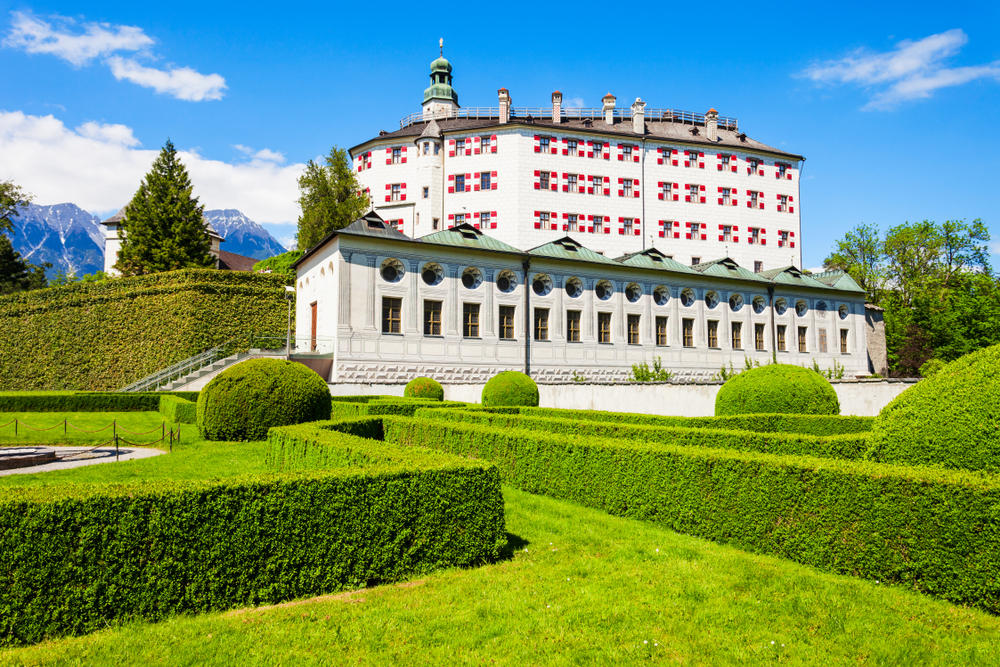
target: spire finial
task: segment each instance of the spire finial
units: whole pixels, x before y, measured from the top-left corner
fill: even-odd
[[[440,38],[439,41],[439,46],[440,54],[443,58],[443,38]]]

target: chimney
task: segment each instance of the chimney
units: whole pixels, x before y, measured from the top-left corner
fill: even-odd
[[[613,125],[614,121],[614,112],[616,99],[614,95],[608,92],[602,99],[605,124],[609,125]]]
[[[633,131],[634,133],[644,135],[645,133],[644,114],[645,104],[640,98],[636,98],[635,102],[631,105]]]
[[[560,91],[556,91],[552,93],[552,122],[557,124],[561,122],[561,109],[562,95]]]
[[[706,134],[709,141],[717,141],[718,137],[718,112],[712,107],[705,115]]]
[[[511,99],[508,91],[505,87],[498,90],[499,104],[499,121],[501,124],[505,124],[509,122],[510,114],[510,105]]]

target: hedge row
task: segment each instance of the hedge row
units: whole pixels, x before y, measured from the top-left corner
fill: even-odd
[[[423,407],[415,413],[416,417],[448,421],[481,424],[497,429],[519,428],[548,433],[662,443],[684,446],[695,446],[786,454],[797,454],[854,460],[863,458],[868,448],[866,434],[847,434],[828,436],[819,436],[797,433],[776,433],[735,430],[721,426],[717,428],[665,426],[564,418],[537,417],[530,414],[498,414],[483,410],[468,411],[454,410],[442,411]]]
[[[185,400],[197,400],[199,391],[177,391],[175,392],[0,392],[0,412],[107,412],[160,411],[161,399],[166,396],[172,396]]]
[[[160,398],[158,408],[159,412],[165,416],[168,420],[179,423],[196,424],[197,410],[196,395],[194,400],[187,400],[177,396],[169,395],[165,395]]]
[[[851,461],[627,441],[616,441],[428,420],[385,417],[383,423],[386,441],[405,445],[434,447],[495,462],[504,481],[527,491],[569,500],[622,516],[655,521],[674,530],[786,558],[834,572],[901,584],[951,601],[1000,612],[1000,550],[1000,480],[962,472]]]
[[[800,433],[820,436],[866,432],[872,429],[874,417],[792,414],[757,414],[711,417],[688,417],[651,415],[632,413],[620,413],[590,410],[570,410],[554,408],[521,408],[521,412],[526,415],[606,421],[622,423],[697,428],[713,428],[770,433]]]
[[[74,389],[114,390],[206,349],[236,338],[235,346],[248,343],[251,336],[285,336],[288,305],[282,279],[269,275],[199,269],[192,269],[75,285],[0,296],[0,390]]]
[[[389,415],[412,416],[418,409],[427,407],[444,408],[459,408],[468,407],[467,403],[457,402],[395,397],[389,396],[373,396],[364,401],[350,402],[342,399],[347,397],[334,398],[332,402],[331,419],[344,419],[372,415]]]
[[[385,444],[326,429],[292,427],[275,434],[287,444],[301,438],[320,443],[328,451],[350,452],[350,463],[333,469],[198,482],[153,482],[102,486],[66,485],[9,489],[0,503],[0,645],[31,643],[59,635],[88,633],[114,623],[157,620],[178,612],[199,612],[270,603],[402,579],[440,567],[476,564],[496,557],[506,541],[502,497],[496,468],[434,451],[393,449]]]

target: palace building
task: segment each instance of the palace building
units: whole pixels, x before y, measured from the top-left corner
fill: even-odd
[[[422,111],[403,118],[398,131],[384,132],[350,150],[358,180],[370,196],[374,211],[310,249],[297,261],[297,348],[332,357],[331,383],[396,383],[424,374],[445,382],[479,382],[504,369],[524,370],[541,381],[626,380],[634,364],[660,360],[678,378],[709,378],[725,367],[770,361],[843,370],[848,377],[868,373],[864,291],[842,271],[809,275],[801,269],[798,175],[804,158],[749,139],[734,118],[647,107],[640,99],[622,111],[609,93],[600,109],[563,109],[561,93],[553,93],[550,109],[512,108],[510,93],[501,87],[496,108],[460,108],[452,82],[452,65],[442,57],[431,63],[431,86],[424,91]]]

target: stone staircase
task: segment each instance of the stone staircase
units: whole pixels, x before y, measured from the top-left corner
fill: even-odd
[[[165,391],[182,390],[200,390],[213,378],[227,368],[247,359],[268,357],[273,358],[284,358],[284,351],[256,349],[251,349],[212,362],[176,379],[170,381],[158,388]]]

